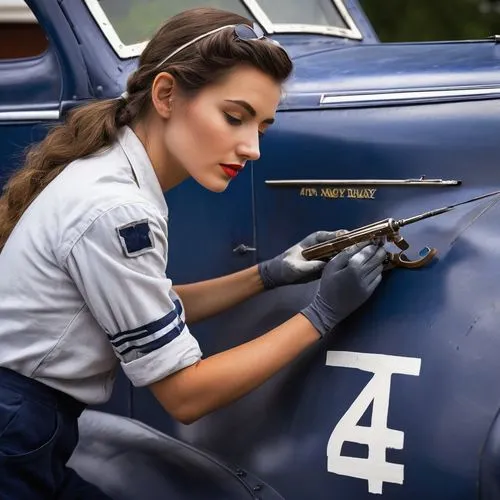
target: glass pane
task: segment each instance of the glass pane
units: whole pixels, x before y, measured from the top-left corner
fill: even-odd
[[[332,0],[266,0],[258,0],[258,2],[272,22],[278,24],[304,24],[330,26],[348,28],[334,4]]]
[[[239,0],[214,0],[210,1],[190,0],[100,0],[100,5],[106,14],[122,42],[127,45],[131,45],[149,40],[156,30],[170,17],[184,10],[191,8],[208,6],[230,11],[251,18],[246,9]]]

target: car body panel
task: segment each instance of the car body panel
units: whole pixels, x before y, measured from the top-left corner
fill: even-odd
[[[298,94],[346,94],[406,91],[418,89],[441,89],[477,87],[499,87],[500,53],[500,46],[493,42],[477,42],[362,45],[322,51],[301,56],[296,60],[293,84],[288,89],[288,97],[284,105],[293,106],[293,95]]]
[[[419,376],[393,375],[387,427],[404,432],[404,449],[387,451],[387,461],[404,466],[404,485],[385,483],[382,489],[384,498],[469,498],[476,493],[480,451],[498,409],[498,396],[480,388],[491,387],[500,372],[495,363],[498,346],[496,311],[498,304],[498,240],[493,229],[498,216],[497,200],[489,200],[402,230],[415,251],[428,244],[438,249],[439,257],[431,266],[418,270],[396,270],[389,272],[373,300],[340,327],[334,337],[239,402],[187,427],[162,424],[163,412],[143,393],[135,407],[137,417],[203,448],[211,450],[257,473],[287,498],[329,498],[337,490],[346,498],[370,498],[367,481],[327,471],[327,444],[331,433],[370,378],[370,373],[326,366],[327,352],[369,353],[409,358],[408,363],[421,363]],[[317,227],[350,229],[387,217],[405,217],[500,189],[500,178],[497,171],[499,101],[483,101],[349,110],[326,110],[319,113],[287,112],[280,115],[278,127],[263,140],[262,159],[253,166],[257,260],[268,259]],[[309,302],[315,285],[302,285],[268,293],[219,318],[192,327],[207,354],[234,346],[284,321]],[[375,199],[333,198],[332,193],[300,196],[302,188],[282,188],[265,185],[267,179],[319,178],[386,179],[418,178],[424,173],[428,178],[461,179],[459,187],[378,187]],[[176,227],[172,227],[172,270],[181,273],[180,257],[175,255],[185,245],[195,244],[184,237],[175,238]],[[217,274],[217,264],[209,260],[189,265],[189,271],[178,278],[193,278],[209,266]],[[346,448],[346,453],[362,458],[367,450]],[[307,478],[299,483],[289,478]]]

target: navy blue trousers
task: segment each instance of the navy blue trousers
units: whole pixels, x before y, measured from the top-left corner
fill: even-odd
[[[111,500],[96,487],[85,481],[73,470],[66,465],[78,442],[78,417],[86,406],[70,396],[8,369],[0,368],[0,500],[91,500]]]

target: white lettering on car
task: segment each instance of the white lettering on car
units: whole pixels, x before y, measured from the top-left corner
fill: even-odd
[[[330,437],[327,448],[328,471],[337,474],[367,480],[369,493],[382,494],[383,483],[404,484],[404,465],[386,461],[386,448],[403,449],[404,439],[404,432],[387,427],[392,374],[419,376],[422,359],[378,354],[337,351],[328,351],[326,365],[336,367],[352,368],[373,373],[373,376],[337,424]],[[368,446],[368,458],[363,458],[341,455],[342,447],[345,442],[364,444]],[[359,421],[373,401],[371,427],[357,425]]]

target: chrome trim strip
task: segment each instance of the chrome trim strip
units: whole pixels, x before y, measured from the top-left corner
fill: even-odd
[[[456,97],[468,97],[500,95],[500,87],[494,87],[490,88],[477,88],[447,89],[437,90],[433,89],[425,90],[412,90],[397,92],[378,92],[338,95],[326,94],[322,94],[320,100],[320,104],[343,104],[366,103],[385,101],[413,101],[427,99],[449,98]]]
[[[375,185],[384,186],[392,185],[399,186],[456,186],[461,185],[461,180],[428,179],[422,178],[420,179],[322,179],[314,179],[280,180],[265,180],[266,184],[278,187],[301,187],[306,185],[337,186]]]
[[[122,42],[106,14],[100,5],[99,0],[84,0],[87,7],[110,44],[120,58],[131,58],[140,55],[148,43],[147,41],[131,45],[126,45]]]
[[[19,121],[37,121],[58,120],[60,117],[60,110],[34,111],[0,111],[0,122]]]
[[[302,24],[275,24],[273,25],[275,33],[297,33],[320,34],[324,35],[335,36],[352,39],[361,40],[362,38],[361,34],[357,35],[352,31],[350,30],[338,27],[325,26]]]

